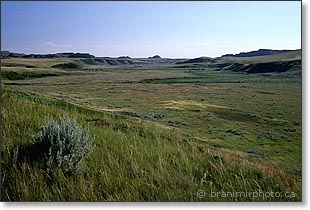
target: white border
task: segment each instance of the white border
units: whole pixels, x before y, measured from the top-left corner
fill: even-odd
[[[310,57],[308,53],[309,43],[306,39],[307,35],[309,35],[309,15],[307,14],[309,10],[309,1],[304,0],[302,3],[302,12],[303,18],[302,33],[303,75],[303,190],[302,203],[272,203],[268,202],[262,203],[258,202],[248,203],[208,203],[175,203],[177,202],[169,203],[153,203],[117,202],[113,203],[95,202],[80,202],[76,203],[64,202],[47,202],[49,203],[41,202],[34,203],[28,202],[14,202],[8,203],[0,202],[0,209],[18,209],[23,208],[23,210],[36,209],[40,210],[44,207],[44,210],[64,209],[73,208],[76,210],[84,210],[90,207],[94,208],[125,209],[146,209],[148,210],[161,208],[162,209],[176,209],[178,210],[187,208],[202,209],[210,208],[223,209],[259,209],[263,208],[268,210],[274,208],[283,210],[295,208],[310,209],[309,201],[307,201],[309,188],[309,183],[306,179],[309,174],[307,165],[309,156],[308,153],[310,144],[308,142],[309,136],[307,131],[310,129],[307,121],[309,118],[309,113],[306,109],[309,104],[309,86],[306,81],[309,81],[308,64]]]

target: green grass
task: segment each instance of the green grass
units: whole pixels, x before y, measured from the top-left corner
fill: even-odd
[[[256,191],[261,190],[265,192],[294,192],[296,197],[274,198],[264,198],[266,200],[291,201],[301,201],[301,191],[300,184],[290,175],[282,171],[226,159],[219,156],[206,145],[189,136],[184,136],[176,129],[162,127],[147,121],[138,121],[126,116],[112,115],[81,107],[59,100],[52,99],[3,86],[2,91],[2,185],[1,196],[3,201],[222,201],[235,200],[262,201],[263,198],[228,198],[206,196],[202,198],[197,197],[197,190],[204,190],[207,194],[211,192],[237,192]],[[33,135],[37,133],[43,124],[45,116],[61,117],[64,112],[77,118],[79,123],[85,126],[89,123],[90,129],[90,135],[95,135],[95,149],[89,158],[85,160],[83,170],[72,176],[65,175],[61,170],[56,170],[50,175],[36,164],[25,161],[17,162],[17,148],[30,144]]]
[[[76,63],[74,62],[80,63],[79,59],[69,59],[63,58],[45,59],[34,59],[26,58],[28,59],[18,58],[11,58],[9,59],[2,59],[1,62],[2,67],[21,67],[23,66],[27,68],[27,67],[36,68],[49,68],[54,65],[65,63],[70,63],[68,62]]]
[[[301,50],[296,51],[290,52],[276,54],[264,56],[245,57],[227,57],[219,58],[217,61],[220,63],[233,62],[246,64],[253,63],[261,63],[279,61],[283,61],[300,60],[301,58]]]
[[[66,70],[69,69],[67,70],[74,69],[78,69],[82,68],[82,64],[81,64],[77,62],[67,62],[69,63],[64,63],[52,65],[51,67],[53,68],[57,68]]]
[[[2,79],[15,80],[22,80],[32,78],[38,78],[50,76],[57,76],[62,74],[52,73],[47,73],[29,72],[24,72],[6,71],[1,71],[1,77]]]
[[[301,75],[299,70],[282,73],[249,74],[213,68],[204,63],[175,65],[172,60],[159,63],[152,63],[146,59],[137,64],[129,65],[113,65],[84,63],[81,69],[58,69],[51,66],[68,63],[81,64],[79,59],[3,59],[1,70],[2,78],[2,157],[2,199],[16,201],[78,201],[201,201],[267,201],[300,201],[302,176],[301,151],[302,136],[301,117]],[[95,148],[90,157],[83,162],[81,171],[73,175],[64,174],[60,169],[48,174],[38,163],[28,161],[21,157],[31,144],[32,138],[40,129],[48,116],[58,119],[65,113],[75,118],[82,127],[90,126],[90,135],[95,137]],[[262,198],[240,197],[210,197],[210,192],[251,192],[257,190],[279,192],[295,192],[295,197]],[[290,60],[296,54],[279,57],[269,57],[245,59],[239,59],[239,63],[265,62],[273,60]],[[197,197],[197,190],[204,190],[207,195],[203,198]],[[222,62],[233,62],[226,58]]]
[[[94,109],[127,114],[131,116],[143,116],[143,113],[150,113],[154,115],[164,115],[160,118],[149,117],[148,120],[154,121],[162,125],[180,129],[185,134],[189,134],[195,137],[204,139],[213,146],[219,148],[229,148],[234,151],[240,151],[246,153],[252,148],[258,151],[263,151],[264,154],[254,159],[252,153],[244,157],[258,162],[290,171],[301,171],[301,165],[300,159],[301,153],[301,98],[300,75],[276,74],[243,75],[239,73],[222,72],[207,70],[192,71],[187,69],[177,72],[173,69],[153,70],[133,70],[115,69],[114,71],[93,73],[87,73],[80,75],[59,76],[52,79],[46,78],[34,79],[6,84],[17,85],[24,90],[32,91],[55,98],[61,98],[67,101]],[[189,78],[189,83],[159,83],[155,84],[140,82],[150,78],[164,78],[158,80],[162,81],[174,74],[184,78],[184,74],[206,78],[207,83],[191,83]],[[263,139],[263,133],[272,132],[276,139],[282,139],[281,143],[274,143],[273,139]],[[241,129],[243,136],[226,135],[226,129]],[[219,83],[217,81],[226,79],[232,81]],[[288,132],[284,129],[295,129],[295,132]],[[244,81],[242,83],[234,82],[240,80]],[[176,105],[166,105],[172,102]],[[279,124],[269,122],[281,122]]]

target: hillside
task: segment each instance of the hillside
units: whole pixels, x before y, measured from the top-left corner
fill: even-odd
[[[230,201],[262,201],[266,199],[270,201],[293,201],[300,200],[300,186],[292,176],[282,171],[241,161],[213,151],[202,142],[181,134],[177,129],[166,128],[153,123],[105,113],[50,98],[5,87],[2,94],[2,133],[4,137],[2,144],[2,171],[5,175],[2,179],[1,201]],[[58,118],[64,113],[76,117],[81,124],[90,126],[91,135],[96,136],[95,147],[90,157],[86,159],[83,170],[76,174],[70,176],[57,169],[49,174],[33,163],[29,162],[23,154],[18,152],[30,147],[33,134],[37,133],[46,115]],[[242,192],[251,191],[257,191],[258,187],[266,192],[275,191],[294,192],[294,196],[283,198],[271,197],[267,198],[261,197],[254,198],[250,197],[229,198],[223,197],[210,197],[208,192],[229,191],[233,190]]]
[[[280,61],[272,62],[258,63],[246,64],[234,63],[226,66],[221,69],[225,70],[228,70],[236,72],[256,73],[269,73],[273,72],[280,73],[290,71],[301,71],[301,60],[294,60],[290,61]]]
[[[165,64],[163,65],[171,64],[186,60],[184,59],[178,59],[162,58],[158,55],[153,56],[148,58],[132,58],[128,56],[121,56],[116,58],[112,57],[97,57],[88,53],[67,53],[45,54],[31,54],[15,53],[7,51],[1,51],[1,59],[44,59],[76,59],[80,60],[83,64],[90,65],[112,65],[110,66],[119,65],[154,65]],[[72,61],[68,64],[64,64],[66,68],[71,66]],[[58,67],[63,68],[62,65]],[[7,65],[9,64],[4,64]],[[10,64],[13,65],[15,64]]]
[[[261,56],[272,55],[277,54],[291,52],[295,52],[299,50],[278,50],[264,49],[260,49],[256,51],[244,52],[243,52],[236,54],[226,54],[221,56],[224,57],[250,57]]]
[[[301,73],[301,50],[259,50],[246,53],[242,53],[234,55],[225,55],[221,57],[217,58],[211,58],[203,57],[191,59],[181,62],[176,63],[179,64],[200,64],[209,67],[217,68],[219,70],[225,70],[237,72],[256,73],[269,73],[274,72],[278,73],[287,72],[296,72]]]
[[[14,53],[7,51],[1,51],[1,59],[10,58],[34,58],[41,59],[46,58],[44,59],[50,58],[48,59],[57,58],[94,58],[95,56],[88,53],[75,53],[71,52],[67,53],[46,54],[28,54],[18,53]]]
[[[205,57],[198,57],[200,58],[196,58],[183,61],[175,63],[178,64],[184,64],[199,63],[204,63],[213,62],[214,60],[213,58]]]

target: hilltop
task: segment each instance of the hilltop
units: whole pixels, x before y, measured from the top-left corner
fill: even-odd
[[[162,58],[158,55],[154,55],[154,56],[148,58],[153,59],[158,59]]]
[[[256,51],[244,52],[243,52],[236,54],[226,54],[221,56],[224,57],[248,57],[261,56],[272,55],[281,53],[294,52],[299,50],[280,50],[264,49],[260,49]]]
[[[88,53],[77,53],[69,52],[50,54],[33,54],[15,53],[7,51],[1,51],[1,59],[10,58],[95,58],[95,56]]]
[[[50,54],[32,54],[16,53],[8,51],[1,51],[1,59],[68,59],[75,59],[74,61],[72,60],[63,66],[62,64],[56,67],[66,68],[70,68],[72,66],[75,68],[84,64],[87,65],[146,65],[150,64],[152,65],[157,64],[155,65],[164,64],[172,64],[178,62],[186,60],[184,59],[180,59],[162,58],[158,55],[146,58],[131,58],[130,56],[110,57],[100,57],[87,53],[79,53],[69,52]],[[71,63],[75,61],[77,65]]]
[[[202,65],[216,68],[220,70],[239,72],[254,73],[263,73],[276,72],[278,73],[290,71],[296,71],[301,73],[301,50],[267,50],[261,49],[257,51],[245,52],[233,55],[234,54],[227,54],[217,58],[202,57],[191,59],[186,60],[178,63],[179,64],[185,64]]]

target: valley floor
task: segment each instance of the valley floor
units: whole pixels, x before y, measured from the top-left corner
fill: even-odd
[[[4,71],[13,73],[5,73],[13,78],[2,81],[2,173],[2,200],[27,201],[73,201],[77,200],[90,201],[301,201],[302,120],[301,75],[294,73],[278,73],[250,74],[217,70],[206,66],[195,66],[176,68],[172,65],[127,67],[119,65],[111,67],[99,65],[77,70],[67,70],[55,69],[42,66],[30,70],[20,67],[6,67]],[[85,162],[84,171],[69,177],[56,170],[52,177],[35,165],[17,160],[18,149],[30,143],[33,135],[37,133],[47,116],[61,117],[65,113],[76,117],[79,123],[90,126],[91,135],[95,136],[95,150]],[[261,192],[283,192],[281,197],[220,196],[212,197],[210,192]],[[27,78],[14,77],[27,74]],[[290,196],[284,196],[285,192],[291,192]]]

